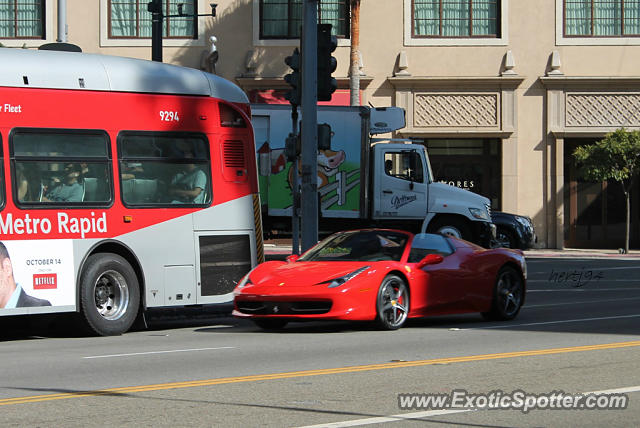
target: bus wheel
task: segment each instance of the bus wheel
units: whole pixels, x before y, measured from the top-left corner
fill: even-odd
[[[89,328],[98,335],[104,336],[121,334],[127,331],[132,325],[136,318],[140,302],[140,292],[136,274],[128,262],[121,256],[109,253],[98,253],[90,256],[82,273],[80,283],[80,298],[81,312]]]

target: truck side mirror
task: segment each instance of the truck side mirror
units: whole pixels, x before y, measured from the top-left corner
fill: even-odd
[[[428,265],[432,265],[441,263],[444,260],[442,256],[437,254],[429,254],[426,256],[421,260],[417,263],[417,268],[420,269]]]

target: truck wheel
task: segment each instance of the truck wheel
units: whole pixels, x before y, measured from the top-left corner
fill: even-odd
[[[429,229],[436,233],[453,237],[466,240],[471,240],[471,234],[467,225],[461,220],[454,218],[444,218],[436,221],[434,225]]]
[[[89,256],[80,279],[80,302],[81,312],[89,329],[95,333],[102,336],[119,335],[127,331],[131,327],[137,316],[140,302],[140,292],[137,277],[132,267],[123,257],[110,253],[100,253]]]

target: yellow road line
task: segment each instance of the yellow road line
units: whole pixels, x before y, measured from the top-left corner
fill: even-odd
[[[224,384],[273,380],[311,376],[351,373],[378,370],[423,366],[438,364],[447,364],[513,358],[557,354],[636,347],[640,347],[640,341],[630,341],[605,344],[535,350],[467,356],[410,361],[406,361],[335,368],[255,375],[193,381],[177,382],[147,385],[123,387],[92,391],[82,391],[74,393],[67,393],[51,394],[0,399],[0,405],[21,404],[93,396],[122,395],[140,392],[208,386]]]

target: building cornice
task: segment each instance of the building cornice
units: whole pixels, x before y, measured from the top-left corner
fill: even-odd
[[[640,88],[640,77],[636,76],[622,76],[618,77],[606,76],[541,76],[539,79],[544,86],[548,89],[562,89],[566,88],[575,89],[585,89],[596,90],[622,88]]]
[[[509,76],[473,77],[465,76],[447,76],[443,77],[421,76],[400,76],[388,77],[387,80],[397,89],[431,89],[470,88],[474,89],[489,88],[517,88],[526,78],[518,75],[511,75]]]
[[[290,87],[284,80],[283,76],[272,77],[254,76],[240,76],[235,78],[236,83],[244,89],[285,89]],[[339,89],[348,89],[350,84],[350,77],[336,77],[337,83]],[[360,76],[360,85],[361,89],[366,89],[373,80],[373,77],[369,76]]]

